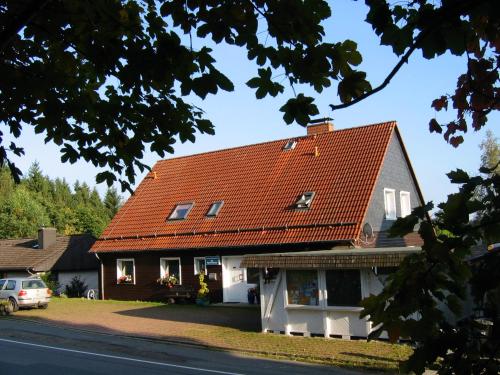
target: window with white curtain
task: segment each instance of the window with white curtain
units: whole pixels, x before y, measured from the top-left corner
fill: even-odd
[[[410,192],[405,191],[401,191],[400,194],[401,215],[401,217],[405,217],[411,214]]]
[[[396,218],[396,205],[395,190],[393,189],[385,188],[384,191],[385,214],[386,219],[391,220],[395,220]]]

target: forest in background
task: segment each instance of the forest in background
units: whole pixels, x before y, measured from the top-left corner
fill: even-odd
[[[96,189],[78,181],[71,187],[65,179],[52,179],[45,175],[36,161],[31,166],[19,184],[15,184],[8,167],[0,166],[0,238],[35,238],[40,227],[55,227],[59,235],[67,235],[89,233],[98,237],[118,210],[122,203],[122,199],[115,188],[108,189],[103,199],[100,196]]]

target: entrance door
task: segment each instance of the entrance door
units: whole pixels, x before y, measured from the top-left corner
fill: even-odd
[[[246,269],[239,267],[243,257],[235,256],[229,257],[222,257],[223,275],[223,302],[232,302],[247,303],[248,301],[247,297],[248,289],[256,286],[256,284],[248,284],[247,281]]]

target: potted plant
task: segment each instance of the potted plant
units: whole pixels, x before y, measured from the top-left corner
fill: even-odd
[[[166,286],[168,288],[170,288],[177,284],[178,281],[175,275],[173,275],[165,274],[164,276],[157,279],[157,282],[158,284]]]
[[[118,277],[117,282],[118,284],[122,284],[127,283],[128,279],[126,275],[121,275],[123,276]]]
[[[198,291],[196,300],[196,304],[200,306],[205,306],[209,305],[210,301],[209,300],[209,291],[207,283],[204,281],[205,277],[205,273],[204,272],[200,272],[199,277],[199,283],[200,287]]]

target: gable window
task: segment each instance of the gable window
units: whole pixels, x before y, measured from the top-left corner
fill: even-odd
[[[295,205],[297,209],[306,209],[310,208],[313,200],[315,196],[315,192],[304,192],[299,198],[296,202]]]
[[[395,190],[386,188],[384,190],[385,216],[385,218],[389,220],[395,220],[396,218],[396,207]]]
[[[347,306],[352,307],[359,306],[361,299],[361,291],[360,270],[326,270],[326,277],[327,299],[327,306]]]
[[[180,258],[160,258],[160,278],[171,284],[182,284],[181,275],[181,267]]]
[[[135,264],[134,259],[117,259],[117,284],[135,284]]]
[[[411,214],[411,210],[410,193],[406,191],[401,191],[400,194],[401,213],[401,217],[405,217]]]
[[[194,260],[194,274],[196,275],[201,273],[202,272],[206,274],[206,265],[205,258],[203,257],[195,257]]]
[[[286,270],[287,300],[288,304],[297,305],[319,306],[318,289],[318,273],[314,270]]]
[[[210,207],[206,215],[208,217],[213,217],[217,216],[224,203],[224,201],[215,201]]]
[[[188,215],[193,206],[193,203],[184,203],[182,204],[177,204],[168,219],[169,220],[178,220],[185,219]]]

